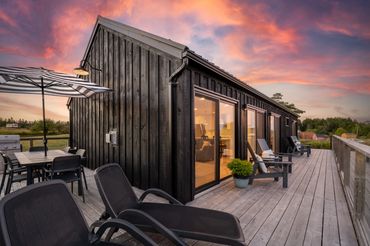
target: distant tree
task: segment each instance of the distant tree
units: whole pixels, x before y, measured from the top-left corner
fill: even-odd
[[[340,136],[344,133],[346,133],[346,130],[340,127],[338,128],[337,129],[334,134],[338,136]]]
[[[302,114],[306,112],[302,110],[297,108],[295,105],[295,104],[283,101],[283,97],[282,93],[274,93],[272,97],[270,98],[281,104],[300,116]]]

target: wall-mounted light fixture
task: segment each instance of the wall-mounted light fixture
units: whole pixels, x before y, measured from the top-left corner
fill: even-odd
[[[74,72],[75,74],[84,76],[89,75],[89,71],[88,71],[84,68],[82,64],[83,64],[84,61],[86,62],[84,63],[89,65],[91,69],[96,70],[101,72],[103,70],[93,67],[88,60],[82,60],[81,59],[80,66],[75,68],[74,67]]]
[[[243,104],[242,106],[242,110],[245,110],[243,111],[247,110],[247,104]]]

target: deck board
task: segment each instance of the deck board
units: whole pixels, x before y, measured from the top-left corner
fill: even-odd
[[[356,237],[334,160],[332,150],[313,150],[311,157],[302,156],[293,158],[294,165],[292,174],[289,174],[289,186],[286,190],[282,188],[282,180],[275,182],[271,179],[255,180],[253,185],[245,189],[236,189],[231,179],[226,180],[212,189],[197,195],[195,200],[187,205],[208,208],[229,212],[239,217],[247,245],[353,245],[357,245]],[[75,196],[76,201],[85,215],[88,225],[98,219],[104,209],[93,178],[93,171],[86,169],[89,190],[85,191],[86,203],[83,203],[81,197]],[[131,245],[139,245],[126,234],[121,234],[115,240]],[[162,245],[171,245],[168,241],[156,235],[150,234],[154,239]],[[190,245],[214,245],[209,243],[190,240],[185,241]],[[146,198],[150,201],[165,202],[160,198],[151,195]],[[12,190],[19,189],[26,184],[13,184]],[[143,192],[135,188],[135,192],[139,195]],[[75,194],[78,189],[74,188]]]

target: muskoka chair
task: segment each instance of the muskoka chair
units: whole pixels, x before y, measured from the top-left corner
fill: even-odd
[[[288,157],[288,161],[291,162],[292,162],[292,154],[290,153],[281,153],[275,154],[272,150],[268,145],[265,139],[257,139],[257,142],[262,152],[261,155],[262,159],[266,162],[275,161],[283,161],[284,157]],[[293,172],[292,171],[292,165],[289,165],[289,173]]]
[[[148,231],[152,230],[151,226],[141,219],[129,212],[132,208],[146,213],[153,217],[180,237],[211,242],[215,243],[231,245],[244,245],[244,236],[237,218],[231,214],[213,210],[188,206],[183,204],[162,190],[156,189],[149,189],[144,192],[138,200],[131,185],[124,173],[122,168],[116,163],[104,165],[96,170],[94,175],[98,190],[105,206],[106,211],[101,217],[101,219],[112,218],[125,219],[134,224],[141,229]],[[168,200],[169,204],[164,203],[144,202],[145,197],[149,194],[154,194]]]
[[[307,157],[309,157],[311,153],[311,146],[309,145],[305,145],[301,143],[297,137],[298,136],[291,136],[287,138],[291,146],[287,149],[292,153],[297,153],[301,155],[302,155],[305,153],[307,153]]]
[[[0,245],[7,246],[23,246],[27,245],[50,246],[56,245],[61,246],[84,246],[91,245],[108,246],[119,245],[119,244],[108,242],[101,239],[104,233],[111,228],[119,228],[124,230],[141,243],[145,245],[157,245],[155,242],[135,226],[127,221],[115,219],[108,220],[103,223],[96,223],[89,229],[83,216],[78,206],[63,181],[57,180],[34,184],[18,190],[4,197],[0,202]],[[159,228],[163,235],[173,242],[181,242],[183,241],[158,222],[149,217],[156,229]],[[137,215],[141,216],[142,212]]]
[[[249,179],[249,184],[253,184],[254,179],[265,178],[274,178],[275,182],[279,180],[279,176],[283,178],[283,188],[287,188],[288,186],[288,172],[289,168],[292,164],[292,162],[274,161],[269,161],[267,162],[262,159],[262,157],[258,156],[254,151],[249,143],[250,142],[247,142],[247,146],[250,153],[252,157],[253,163],[254,161],[253,169],[253,173]]]

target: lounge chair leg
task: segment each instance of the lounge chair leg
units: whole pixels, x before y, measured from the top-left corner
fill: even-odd
[[[83,166],[82,168],[82,173],[85,185],[86,189],[87,191],[88,189],[86,177]]]
[[[5,168],[6,168],[4,164],[4,169],[3,173],[2,178],[0,189],[0,195],[5,183],[5,179],[7,174],[7,172]]]
[[[252,185],[253,183],[253,178],[249,178],[249,185]]]
[[[278,182],[279,181],[279,177],[274,177],[274,181]]]
[[[116,228],[111,228],[108,232],[106,237],[105,240],[105,241],[109,242],[111,239],[114,233],[118,231],[118,229]]]

